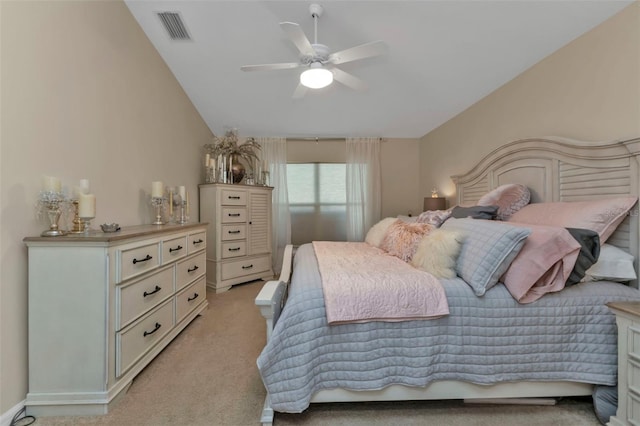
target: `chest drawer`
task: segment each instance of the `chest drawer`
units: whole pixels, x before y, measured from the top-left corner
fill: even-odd
[[[260,257],[235,261],[224,263],[221,266],[221,271],[222,279],[225,280],[252,274],[269,271],[270,269],[270,256],[263,256]]]
[[[230,190],[222,190],[221,199],[221,205],[231,205],[244,206],[247,204],[246,191]]]
[[[224,207],[222,210],[222,223],[239,223],[246,222],[246,217],[247,217],[245,208],[241,208]]]
[[[188,236],[184,235],[179,237],[168,240],[163,241],[162,246],[162,264],[166,264],[176,260],[183,257],[187,255],[188,246],[187,241],[187,237]]]
[[[188,240],[188,254],[194,253],[206,247],[206,232],[197,233],[189,235]]]
[[[174,286],[173,282],[174,272],[174,267],[169,267],[137,281],[116,288],[116,330],[119,330],[144,313],[152,309],[165,299],[174,293]]]
[[[116,282],[120,282],[153,269],[160,265],[160,242],[118,250],[116,256],[116,261],[119,266],[119,275]]]
[[[116,376],[120,376],[124,373],[152,347],[168,333],[174,325],[173,298],[171,298],[155,310],[131,326],[116,334]]]
[[[222,225],[222,232],[221,239],[222,241],[241,240],[246,238],[246,224],[237,224],[233,225]]]
[[[176,323],[178,323],[206,299],[206,278],[203,276],[187,287],[176,296]]]
[[[176,268],[176,291],[180,290],[180,289],[205,273],[206,261],[206,254],[204,252],[190,257],[177,263]]]
[[[229,242],[222,244],[222,259],[228,258],[237,257],[246,255],[246,241],[236,241],[234,242]]]

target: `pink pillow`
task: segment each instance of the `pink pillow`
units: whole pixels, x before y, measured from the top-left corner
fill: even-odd
[[[624,219],[630,210],[636,203],[638,198],[634,196],[607,198],[588,201],[542,203],[529,204],[511,216],[508,221],[537,225],[543,225],[589,229],[599,233],[601,245],[611,236],[617,227]]]
[[[512,215],[530,202],[530,191],[525,185],[517,184],[506,184],[498,187],[481,197],[477,204],[481,206],[498,206],[497,217],[498,220],[507,220]]]
[[[432,225],[423,223],[406,223],[401,220],[397,220],[388,227],[384,238],[380,246],[381,249],[407,262],[411,260],[418,247],[421,240],[426,235],[434,228]]]
[[[438,229],[452,214],[452,209],[447,210],[442,210],[426,211],[421,213],[417,218],[416,222],[420,223],[424,223],[432,225]]]

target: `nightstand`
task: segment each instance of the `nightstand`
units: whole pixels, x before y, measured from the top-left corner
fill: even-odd
[[[640,425],[640,302],[613,302],[606,305],[615,313],[618,331],[618,406],[616,416],[612,417],[608,424],[613,426],[628,425]]]

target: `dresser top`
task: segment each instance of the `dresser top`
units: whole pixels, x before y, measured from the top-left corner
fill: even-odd
[[[640,316],[640,302],[627,301],[629,302],[613,302],[607,303],[607,306],[612,309],[636,316]]]
[[[67,234],[62,236],[48,237],[37,236],[24,238],[23,241],[28,244],[36,242],[63,243],[78,243],[80,242],[107,243],[117,242],[130,239],[151,237],[159,235],[193,230],[199,228],[204,228],[208,223],[188,223],[181,225],[176,224],[156,225],[143,225],[123,227],[118,232],[103,232],[99,230],[92,230],[87,233],[73,234]]]

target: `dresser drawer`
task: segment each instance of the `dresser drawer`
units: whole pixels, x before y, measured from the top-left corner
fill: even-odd
[[[171,266],[139,280],[116,288],[116,330],[119,330],[136,318],[155,307],[166,298],[174,294],[174,267]]]
[[[191,312],[206,299],[206,280],[204,276],[194,282],[176,296],[176,324],[180,322]]]
[[[168,240],[164,240],[162,244],[162,264],[166,264],[186,256],[188,248],[187,239],[187,235],[181,235],[183,236],[173,238]]]
[[[117,259],[116,261],[119,266],[117,282],[120,282],[160,266],[160,242],[139,246],[135,246],[126,249],[118,250],[116,255]]]
[[[206,270],[206,254],[204,252],[190,257],[177,263],[176,268],[176,292],[182,288],[204,274]]]
[[[222,225],[222,232],[221,239],[222,241],[241,240],[246,238],[246,224],[237,224],[233,225]]]
[[[228,258],[237,257],[246,255],[246,241],[236,241],[234,242],[229,242],[222,244],[222,251],[221,256],[223,259]]]
[[[158,308],[131,326],[120,332],[116,333],[116,376],[121,376],[157,342],[169,332],[170,332],[174,324],[173,299],[172,297]]]
[[[638,396],[630,392],[629,392],[627,396],[627,419],[630,425],[636,426],[640,424],[640,400]]]
[[[247,217],[245,208],[238,208],[226,207],[222,209],[222,223],[239,223],[246,222],[246,217]]]
[[[224,205],[244,206],[247,204],[247,200],[246,196],[247,194],[245,191],[231,190],[222,190],[221,198],[221,204]]]
[[[199,232],[201,233],[192,234],[188,236],[188,254],[191,254],[203,249],[206,247],[206,232]]]
[[[221,266],[221,275],[223,280],[225,280],[252,274],[269,271],[270,269],[270,256],[264,256],[250,259],[247,259],[224,263]]]

